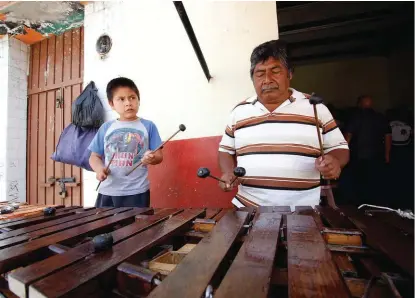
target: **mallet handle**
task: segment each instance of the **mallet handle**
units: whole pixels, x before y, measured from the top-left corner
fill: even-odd
[[[178,130],[165,141],[159,146],[154,150],[152,151],[155,152],[158,150],[163,148],[165,144],[169,141],[181,131],[179,128]],[[126,175],[127,176],[129,175],[136,169],[143,164],[142,163],[141,160],[137,165],[132,168]]]

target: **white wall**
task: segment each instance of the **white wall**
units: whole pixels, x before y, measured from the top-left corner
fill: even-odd
[[[115,117],[110,111],[104,92],[107,82],[114,77],[123,76],[133,78],[141,92],[141,105],[139,113],[142,117],[153,120],[158,127],[162,138],[166,138],[182,123],[187,126],[187,131],[176,138],[192,138],[217,135],[222,134],[230,110],[237,103],[252,95],[254,91],[249,75],[249,57],[254,47],[261,43],[278,37],[276,10],[275,2],[228,2],[184,1],[184,5],[204,55],[213,79],[208,83],[172,1],[155,1],[91,2],[85,6],[85,48],[84,79],[87,84],[91,80],[95,81],[107,110],[107,118]],[[96,39],[103,33],[109,34],[113,42],[113,47],[106,60],[101,60],[95,50]],[[94,203],[96,196],[95,191],[96,181],[93,174],[84,172],[84,204],[89,205]]]
[[[27,123],[27,63],[28,47],[21,41],[6,36],[0,39],[0,102],[1,106],[0,113],[0,140],[2,140],[0,147],[0,201],[11,200],[26,201],[26,145]]]

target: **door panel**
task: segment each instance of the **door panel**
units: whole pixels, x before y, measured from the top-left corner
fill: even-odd
[[[72,104],[82,91],[83,71],[83,28],[78,28],[64,33],[63,35],[51,37],[31,46],[28,88],[28,135],[27,150],[28,154],[27,161],[27,201],[31,204],[63,204],[67,206],[82,205],[82,172],[80,168],[65,164],[55,162],[50,158],[58,144],[59,138],[64,128],[71,123]],[[61,189],[58,183],[50,183],[49,178],[63,178],[75,177],[77,183],[68,185],[66,189],[67,193],[66,198],[62,199],[59,193]]]

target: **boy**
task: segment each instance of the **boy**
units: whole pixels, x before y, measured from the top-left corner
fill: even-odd
[[[119,119],[103,123],[90,145],[91,155],[89,161],[92,168],[95,172],[98,180],[102,181],[95,207],[148,207],[150,203],[150,196],[147,165],[155,165],[161,163],[163,159],[162,151],[151,152],[162,143],[156,126],[153,122],[137,117],[140,101],[139,91],[134,82],[127,78],[120,77],[112,80],[108,83],[106,91],[109,103],[113,110],[119,114]],[[139,167],[128,176],[125,176],[132,167],[142,160],[143,166]],[[107,172],[106,167],[112,158],[112,162]]]

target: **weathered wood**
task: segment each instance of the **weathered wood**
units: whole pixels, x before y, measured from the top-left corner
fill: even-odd
[[[152,291],[148,297],[165,297],[167,292],[170,298],[183,297],[200,297],[205,290],[222,260],[241,231],[243,226],[248,218],[248,212],[229,211],[217,224],[213,230],[205,237],[198,244],[186,257],[167,278],[163,280],[162,284]],[[183,286],[184,281],[187,286]]]
[[[366,236],[366,243],[372,247],[377,249],[385,254],[397,265],[413,277],[414,275],[414,242],[412,237],[407,237],[400,233],[396,233],[396,229],[376,219],[366,215],[362,212],[358,212],[355,208],[341,207],[342,210],[349,218]]]
[[[289,298],[306,297],[331,297],[335,294],[336,297],[349,297],[348,289],[345,285],[343,280],[338,272],[329,252],[325,246],[325,243],[312,217],[299,215],[287,215],[288,264]]]
[[[152,209],[146,208],[136,208],[130,211],[124,211],[131,208],[116,208],[125,213],[118,214],[70,229],[22,244],[7,248],[2,250],[0,254],[0,273],[3,273],[19,267],[27,263],[33,263],[35,260],[40,258],[42,250],[47,249],[48,245],[58,243],[65,245],[65,241],[101,230],[112,226],[121,222],[128,220],[138,214],[147,212]]]
[[[362,298],[365,292],[366,287],[368,283],[368,280],[361,279],[355,278],[345,278],[345,281],[350,292],[352,296],[353,297],[358,298]],[[377,282],[372,286],[368,297],[366,298],[391,298],[390,293],[385,284]]]
[[[297,215],[305,215],[312,216],[317,226],[317,227],[320,231],[324,229],[324,226],[318,213],[310,206],[295,206],[295,209],[294,214]]]
[[[31,285],[29,289],[29,296],[34,298],[39,297],[57,297],[75,295],[71,292],[78,287],[82,288],[88,286],[87,282],[91,280],[96,281],[99,276],[110,269],[114,269],[121,263],[130,257],[151,247],[176,233],[180,232],[181,228],[190,226],[192,220],[198,216],[205,214],[204,210],[191,209],[193,210],[187,210],[143,232],[113,246],[111,250],[96,254],[87,259],[83,260]]]
[[[70,207],[59,209],[56,210],[56,214],[51,216],[47,216],[43,215],[43,208],[37,211],[40,213],[33,217],[27,218],[28,217],[20,218],[18,220],[6,222],[7,221],[0,221],[0,228],[8,228],[17,229],[21,228],[35,224],[46,222],[52,220],[58,219],[64,217],[75,214],[77,209],[82,208],[78,206],[74,207]]]
[[[344,277],[354,277],[354,278],[358,277],[358,274],[356,269],[353,263],[353,261],[347,254],[341,253],[334,253],[336,252],[332,253],[332,257],[337,266]]]
[[[116,209],[109,210],[93,215],[68,222],[45,228],[40,230],[36,230],[32,232],[22,235],[6,239],[0,241],[0,248],[2,249],[28,241],[43,237],[56,233],[82,225],[100,219],[108,217],[113,215],[131,210],[133,208],[120,208]]]
[[[345,215],[340,213],[339,211],[327,206],[320,206],[318,205],[314,207],[320,214],[328,223],[332,228],[334,228],[356,229],[356,228],[353,224]]]
[[[97,208],[99,209],[95,209],[88,211],[82,212],[75,214],[75,211],[69,213],[70,216],[66,216],[62,218],[57,218],[55,217],[51,220],[38,224],[33,224],[24,228],[16,229],[10,232],[6,233],[0,235],[0,240],[3,240],[12,237],[32,232],[65,223],[80,219],[88,216],[97,214],[99,212],[105,210]],[[106,208],[105,212],[111,210],[115,208]]]
[[[275,213],[259,213],[257,216],[252,228],[232,264],[225,277],[222,281],[214,296],[215,298],[226,297],[249,297],[264,298],[268,297],[268,293],[269,289],[271,276],[279,238],[279,231],[281,223],[281,214]]]
[[[206,214],[205,218],[210,219],[217,215],[221,210],[220,208],[207,208],[206,210]]]
[[[366,258],[363,257],[359,258],[359,261],[370,275],[372,276],[379,277],[381,276],[381,270],[379,266],[374,262],[372,258]]]
[[[291,213],[291,209],[290,206],[261,206],[257,207],[245,207],[237,209],[240,211],[244,211],[251,212],[254,210],[259,213],[281,213],[286,214]]]
[[[87,242],[79,246],[78,246],[63,254],[54,256],[42,261],[26,267],[18,269],[9,275],[9,283],[10,289],[21,297],[25,297],[29,286],[35,282],[52,274],[91,255],[94,251],[92,242]],[[173,209],[166,209],[159,212],[155,215],[151,215],[146,218],[132,224],[119,229],[111,233],[114,240],[114,245],[151,227],[162,221],[167,219],[172,215],[179,213],[181,210]]]
[[[414,236],[414,224],[413,220],[405,218],[403,218],[394,212],[375,212],[380,210],[375,210],[371,212],[370,211],[366,211],[366,213],[371,215],[373,217],[380,220],[385,223],[394,227],[398,230],[405,234],[405,235]]]

